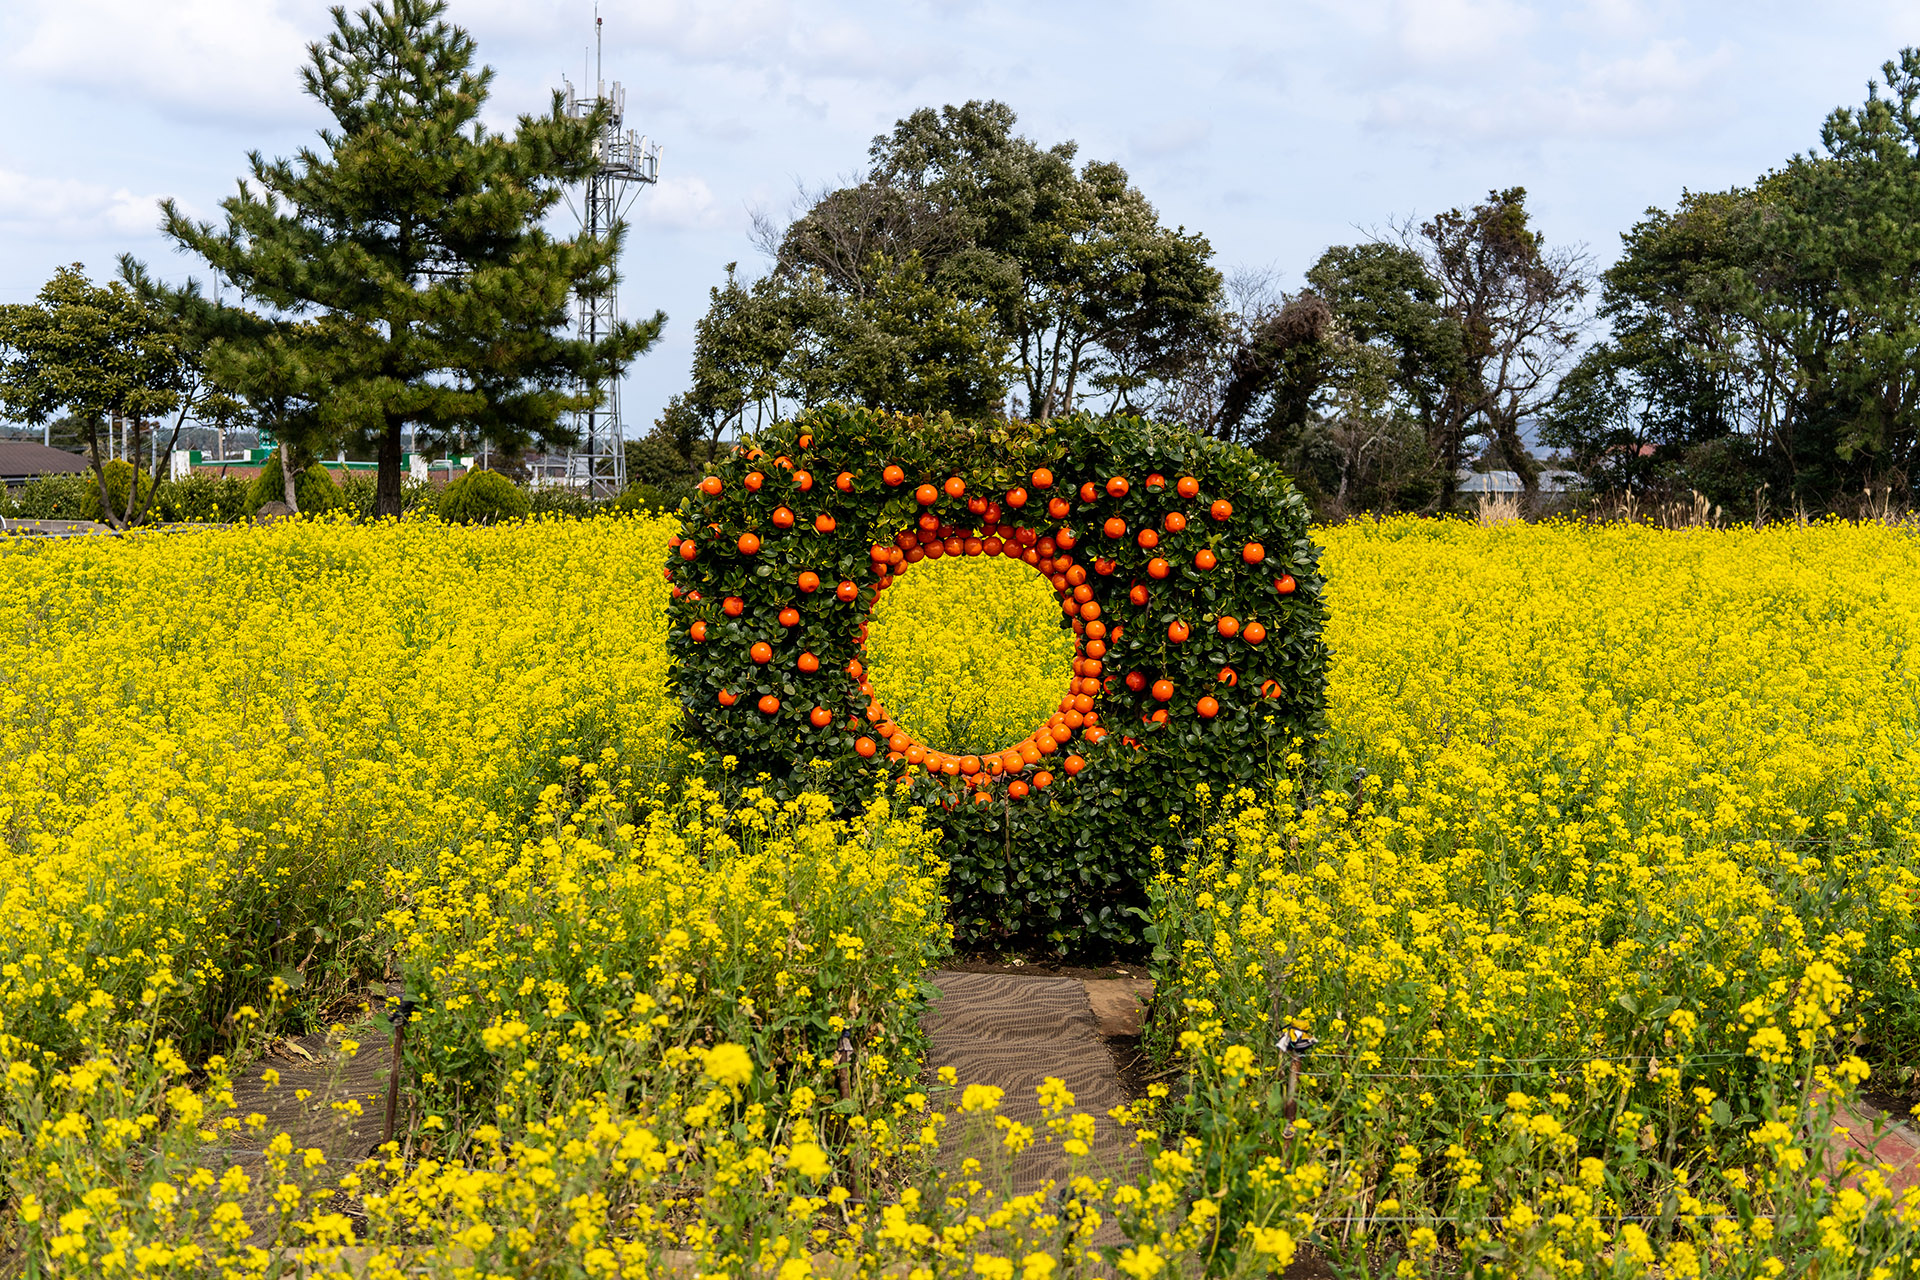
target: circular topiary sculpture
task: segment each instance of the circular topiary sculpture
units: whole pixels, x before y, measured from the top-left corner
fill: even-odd
[[[1087,946],[1135,939],[1132,913],[1155,866],[1154,850],[1176,848],[1204,821],[1205,796],[1278,780],[1311,749],[1323,723],[1325,657],[1321,587],[1306,505],[1287,479],[1243,449],[1138,418],[1073,416],[1046,424],[957,424],[835,408],[812,411],[745,444],[701,483],[670,546],[670,644],[690,738],[780,795],[820,789],[852,808],[889,780],[906,779],[946,827],[951,917],[961,937]],[[1074,673],[1053,717],[1024,740],[991,755],[956,757],[918,740],[875,700],[862,663],[867,617],[880,592],[924,558],[1013,556],[1048,577],[1076,639]]]

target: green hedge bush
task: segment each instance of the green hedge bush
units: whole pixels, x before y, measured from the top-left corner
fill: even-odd
[[[318,515],[347,505],[345,495],[322,464],[316,462],[305,467],[296,477],[295,488],[299,515]],[[269,503],[284,502],[284,478],[279,456],[274,452],[248,489],[244,513],[250,519]]]
[[[443,522],[464,524],[494,524],[526,518],[531,508],[531,500],[526,491],[498,473],[476,468],[448,485],[439,498],[438,513]]]

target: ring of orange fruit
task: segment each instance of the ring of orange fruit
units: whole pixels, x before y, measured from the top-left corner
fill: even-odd
[[[823,788],[851,809],[883,779],[913,779],[945,811],[956,913],[972,870],[980,886],[1019,869],[1025,895],[1053,893],[1097,929],[1114,929],[1154,842],[1201,782],[1221,791],[1270,774],[1323,724],[1325,650],[1318,633],[1324,614],[1305,505],[1289,482],[1243,449],[1138,419],[1074,417],[1045,424],[930,422],[832,405],[776,425],[717,461],[687,505],[669,557],[669,642],[689,736],[780,796]],[[1071,679],[1051,717],[1018,744],[978,756],[945,753],[899,724],[877,698],[864,666],[867,622],[875,603],[905,571],[925,559],[991,555],[1016,557],[1047,577],[1076,642]],[[1008,860],[1013,828],[1036,850],[1070,842],[1078,852],[1056,869]],[[975,917],[1002,931],[1018,927],[1015,907],[991,907]],[[1088,864],[1090,841],[1107,862]]]

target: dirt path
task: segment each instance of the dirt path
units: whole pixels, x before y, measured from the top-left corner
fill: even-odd
[[[1100,1168],[1116,1168],[1127,1150],[1107,1112],[1130,1101],[1116,1062],[1113,1039],[1138,1035],[1144,994],[1152,988],[1145,980],[1081,978],[941,970],[931,976],[940,994],[922,1021],[931,1041],[928,1072],[951,1066],[961,1085],[992,1085],[1004,1090],[999,1114],[1045,1133],[1036,1089],[1047,1077],[1059,1077],[1074,1094],[1074,1109],[1100,1118],[1092,1158]],[[1034,1191],[1048,1180],[1064,1181],[1068,1169],[1058,1147],[1038,1143],[1018,1155],[1004,1159],[985,1142],[962,1143],[959,1153],[1007,1170],[1015,1193]]]

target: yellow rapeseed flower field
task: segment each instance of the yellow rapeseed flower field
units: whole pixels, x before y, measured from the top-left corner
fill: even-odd
[[[1838,524],[1727,532],[1399,521],[1321,530],[1331,606],[1330,740],[1237,795],[1196,795],[1145,905],[1159,988],[1149,1037],[1171,1074],[1113,1116],[1082,1116],[1056,1081],[1037,1129],[998,1115],[998,1091],[923,1075],[914,1018],[944,942],[937,838],[896,796],[845,816],[806,796],[778,805],[724,762],[684,757],[665,690],[663,521],[606,520],[479,529],[318,523],[5,549],[0,570],[0,1267],[48,1275],[624,1275],[980,1277],[1266,1275],[1310,1248],[1350,1275],[1881,1276],[1913,1274],[1920,1196],[1835,1138],[1869,1069],[1897,1086],[1920,1058],[1914,825],[1920,804],[1920,550],[1908,530]],[[1048,594],[963,561],[904,581],[873,620],[869,664],[889,706],[938,745],[941,732],[1018,736],[1058,698],[1057,616]],[[331,1020],[382,973],[419,1001],[406,1065],[415,1122],[405,1141],[344,1169],[233,1111],[235,1074],[270,1032]],[[981,1151],[1056,1146],[1071,1172],[1054,1191],[1014,1196]],[[1131,1163],[1097,1168],[1091,1137],[1112,1124],[1131,1136]],[[364,1020],[334,1031],[347,1048],[380,1032]]]

